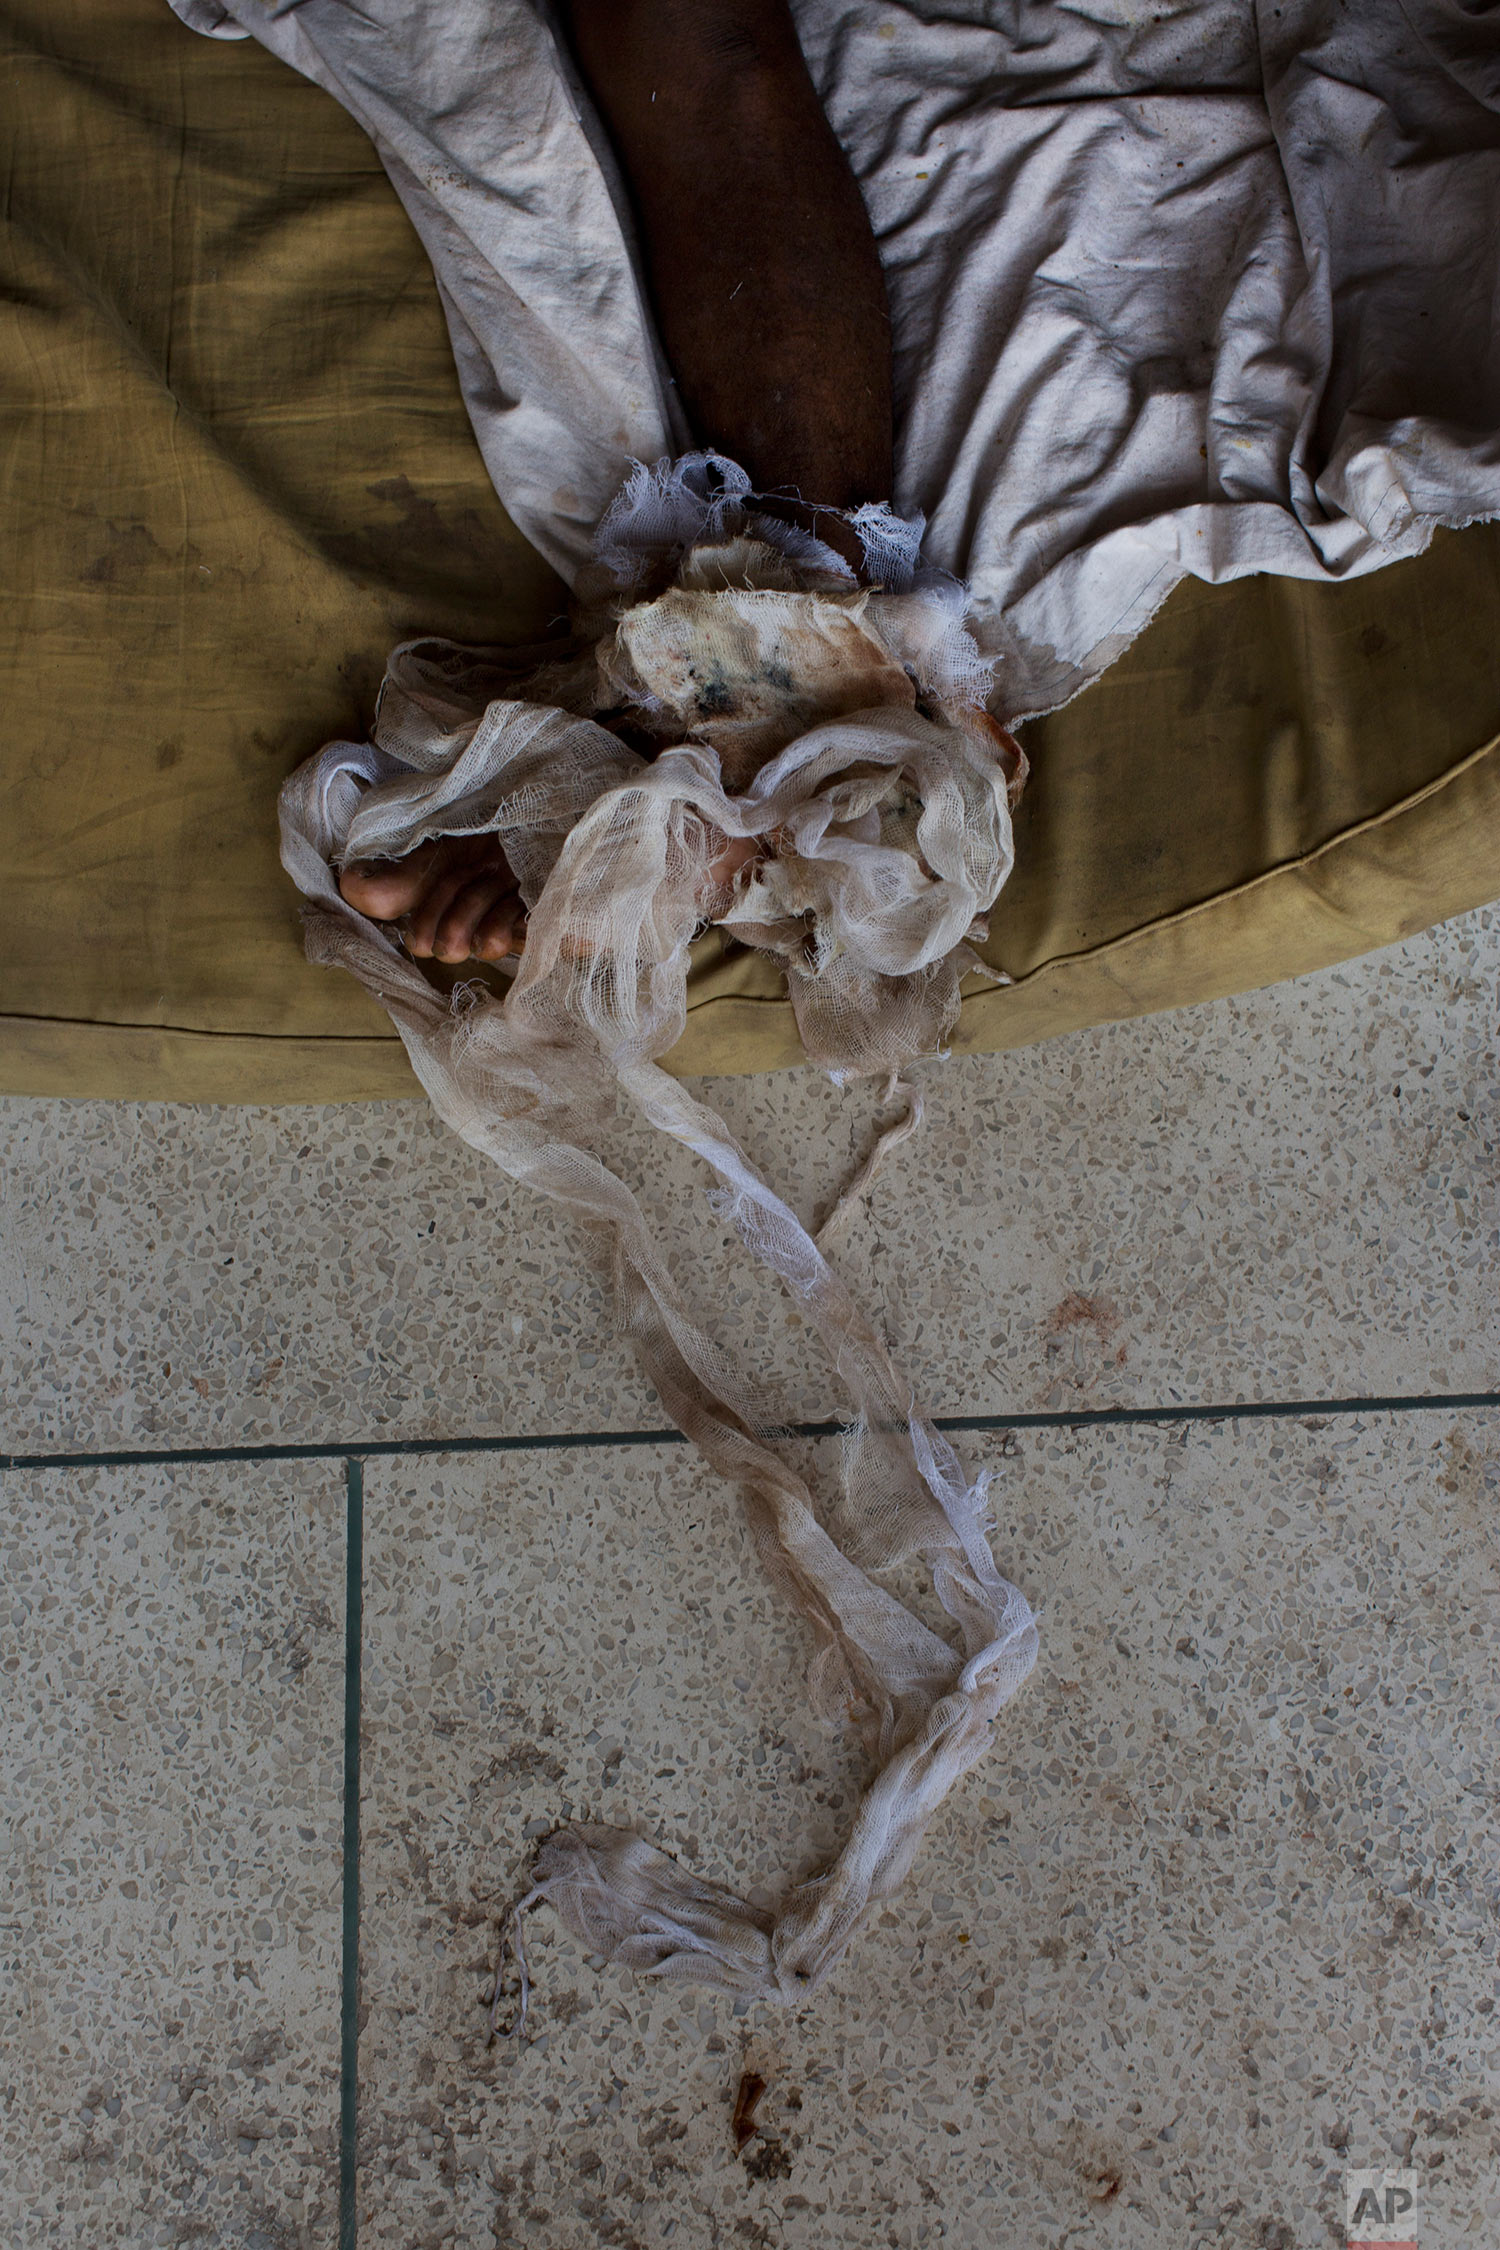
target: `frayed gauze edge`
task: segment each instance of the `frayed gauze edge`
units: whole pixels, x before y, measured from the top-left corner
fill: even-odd
[[[902,1882],[931,1816],[987,1745],[992,1722],[1035,1664],[1037,1632],[1027,1600],[998,1571],[988,1542],[987,1477],[968,1482],[947,1439],[915,1409],[910,1384],[818,1245],[714,1113],[658,1066],[685,1024],[688,952],[725,838],[759,838],[772,848],[754,895],[718,915],[783,961],[806,1041],[837,1075],[893,1074],[916,1055],[941,1051],[974,935],[1013,863],[1006,770],[971,708],[988,668],[962,657],[951,581],[922,590],[857,595],[860,628],[881,651],[904,646],[913,699],[842,715],[787,742],[740,794],[727,793],[713,747],[684,739],[648,763],[590,718],[480,686],[485,668],[449,644],[413,644],[393,654],[369,744],[332,743],[290,777],[281,798],[282,861],[305,894],[308,957],[347,969],[388,1010],[439,1116],[512,1178],[557,1200],[608,1242],[620,1319],[667,1414],[713,1466],[739,1486],[759,1560],[812,1630],[809,1696],[820,1715],[852,1717],[879,1763],[839,1857],[768,1912],[690,1872],[631,1830],[574,1822],[543,1841],[513,1923],[524,2021],[527,1984],[519,1916],[545,1899],[587,1948],[645,1974],[706,1984],[742,1997],[798,2003],[825,1978],[870,1912]],[[588,1145],[623,1090],[648,1122],[703,1159],[719,1180],[710,1203],[786,1287],[825,1347],[849,1399],[841,1494],[825,1504],[826,1529],[741,1370],[692,1317],[635,1196]],[[473,986],[445,1000],[383,931],[342,900],[334,871],[350,857],[399,857],[431,834],[490,832],[500,838],[528,911],[526,947],[504,1001]],[[695,551],[764,527],[740,471],[703,456],[638,474],[601,529],[601,559],[624,590],[665,547]],[[917,1552],[961,1641],[956,1651],[868,1574]],[[919,529],[876,509],[856,526],[896,587],[911,587]],[[846,566],[772,529],[780,555],[826,583]],[[905,1137],[921,1115],[916,1097],[888,1138]],[[814,632],[808,662],[827,661]]]

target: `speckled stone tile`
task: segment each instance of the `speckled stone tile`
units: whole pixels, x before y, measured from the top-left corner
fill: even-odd
[[[838,1253],[935,1411],[985,1411],[1154,1401],[1490,1389],[1500,1383],[1500,1306],[1492,1283],[1500,1240],[1500,1071],[1494,1038],[1500,910],[1486,910],[1363,961],[1242,999],[1066,1037],[1038,1050],[929,1066],[929,1125],[894,1158]],[[655,1427],[661,1415],[615,1333],[589,1248],[575,1227],[452,1139],[419,1101],[348,1108],[243,1111],[13,1100],[0,1107],[0,1334],[4,1441],[16,1448]],[[706,1214],[701,1173],[646,1134],[621,1131],[617,1152],[628,1178],[648,1186],[694,1297],[735,1353],[765,1370],[792,1416],[822,1418],[839,1404],[783,1299]],[[865,1144],[873,1108],[809,1070],[708,1084],[730,1124],[804,1215],[817,1214]]]
[[[234,2250],[326,2250],[336,2231],[342,1712],[342,1487],[336,1470],[193,1469],[7,1475],[2,1484],[0,1799],[7,1836],[1,1855],[0,2193],[7,2246],[234,2246]]]
[[[994,1751],[937,1818],[902,1897],[878,1916],[815,2003],[793,2015],[637,1979],[588,1959],[545,1908],[529,1918],[535,2002],[525,2038],[485,2043],[495,1919],[523,1881],[529,1838],[569,1812],[639,1824],[699,1870],[769,1896],[820,1858],[847,1823],[858,1778],[849,1749],[801,1715],[799,1638],[759,1579],[728,1493],[674,1448],[371,1467],[368,1483],[361,2240],[367,2250],[709,2246],[1159,2250],[1312,2250],[1339,2237],[1344,2166],[1408,2165],[1419,2173],[1422,2250],[1500,2239],[1500,1837],[1491,1767],[1500,1693],[1500,1414],[1429,1413],[991,1439],[1000,1557],[1040,1609],[1041,1663],[997,1725]],[[737,2158],[729,2118],[743,2072],[766,2078],[757,2134]]]

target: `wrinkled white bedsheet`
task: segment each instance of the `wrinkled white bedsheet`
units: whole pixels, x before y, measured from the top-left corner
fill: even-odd
[[[1421,550],[1434,528],[1500,512],[1500,10],[1482,0],[826,0],[793,0],[816,83],[861,181],[882,251],[894,322],[898,407],[896,509],[928,517],[926,559],[970,584],[978,644],[1004,661],[995,707],[1013,718],[1056,705],[1119,654],[1181,575],[1343,577]],[[630,464],[682,451],[608,147],[534,0],[171,0],[197,28],[256,38],[332,92],[369,131],[434,261],[468,407],[496,490],[521,529],[571,580]]]

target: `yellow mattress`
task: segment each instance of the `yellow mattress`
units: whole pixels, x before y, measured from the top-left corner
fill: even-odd
[[[400,1041],[361,991],[302,960],[296,895],[276,861],[275,796],[284,774],[327,738],[363,735],[388,647],[421,631],[483,641],[542,638],[564,615],[563,589],[513,529],[491,491],[466,423],[426,259],[366,140],[336,104],[255,47],[196,39],[154,0],[0,0],[8,204],[0,230],[0,573],[6,591],[0,748],[8,816],[0,840],[0,1091],[231,1102],[320,1101],[415,1093]],[[1500,527],[1439,534],[1427,555],[1338,588],[1263,578],[1179,588],[1125,658],[1069,708],[1025,730],[1034,776],[1018,817],[1018,869],[995,912],[989,955],[1015,981],[967,996],[956,1046],[988,1051],[1260,985],[1367,950],[1500,894]],[[770,964],[708,938],[700,945],[678,1070],[748,1072],[798,1060],[796,1033]]]

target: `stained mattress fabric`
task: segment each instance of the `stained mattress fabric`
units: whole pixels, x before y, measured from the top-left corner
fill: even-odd
[[[284,777],[323,741],[364,738],[391,648],[426,633],[477,643],[534,642],[559,629],[564,590],[496,500],[465,412],[430,264],[365,134],[327,94],[251,41],[222,45],[189,34],[159,0],[0,0],[0,163],[0,580],[0,767],[11,815],[0,835],[0,1086],[6,1093],[247,1104],[408,1097],[419,1091],[391,1023],[361,992],[303,959],[296,891],[277,867],[275,804]],[[1010,984],[967,978],[955,1049],[991,1051],[1271,982],[1387,943],[1500,892],[1500,523],[1436,534],[1425,554],[1340,582],[1266,576],[1180,583],[1128,652],[1071,703],[1021,731],[1033,774],[1015,816],[1017,861],[982,949]],[[664,1063],[679,1074],[774,1069],[802,1058],[796,1027],[776,965],[711,937],[694,946],[684,1035]]]
[[[1149,8],[1123,0],[795,0],[798,26],[819,91],[864,190],[888,279],[897,367],[897,509],[927,515],[927,559],[971,583],[979,644],[1004,660],[999,701],[1010,718],[1054,708],[1117,657],[1185,573],[1216,582],[1259,571],[1340,580],[1423,550],[1436,527],[1500,513],[1500,70],[1493,15],[1444,0],[1159,0]],[[683,444],[631,248],[629,211],[604,139],[543,5],[516,0],[171,0],[199,29],[252,35],[336,96],[371,135],[434,263],[469,412],[498,495],[529,541],[570,578],[633,458],[655,461]]]

